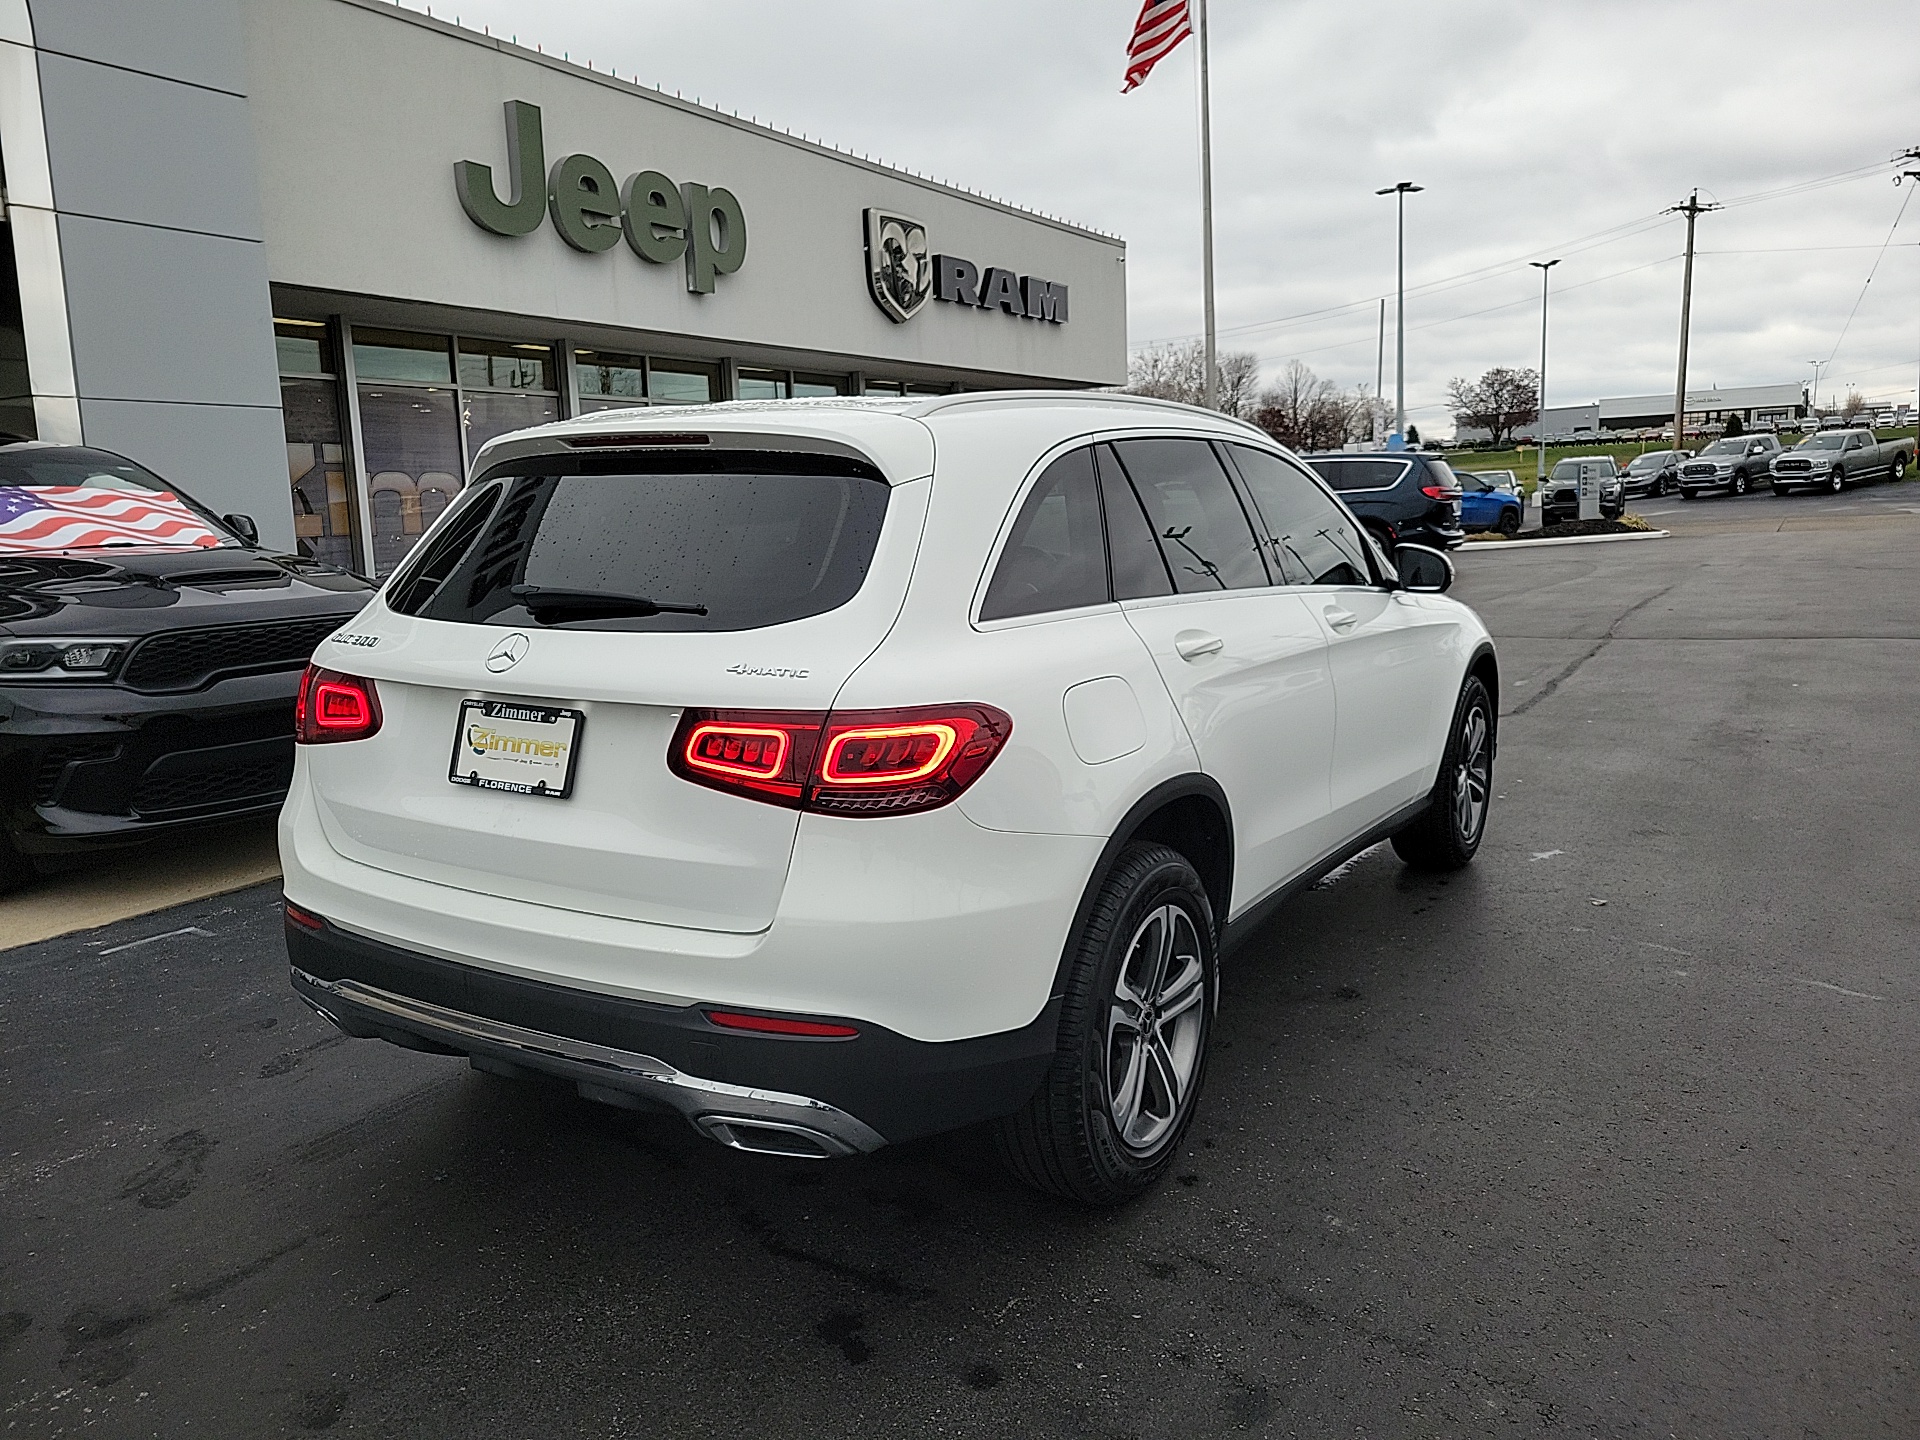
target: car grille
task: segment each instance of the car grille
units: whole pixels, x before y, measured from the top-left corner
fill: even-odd
[[[318,644],[344,622],[342,616],[322,618],[165,633],[140,642],[124,669],[121,683],[132,689],[153,692],[191,690],[222,676],[302,668]]]
[[[256,752],[244,757],[224,757],[220,751],[178,753],[155,765],[135,786],[130,807],[135,813],[147,818],[214,807],[229,808],[250,800],[268,802],[283,797],[290,785],[293,762],[292,745],[287,743],[282,754],[260,754],[256,747],[234,747]],[[206,764],[195,763],[204,755]]]
[[[1810,474],[1812,469],[1812,461],[1803,459],[1795,460],[1783,459],[1774,463],[1774,469],[1777,473],[1788,474]]]
[[[121,746],[113,741],[77,741],[51,745],[42,750],[34,771],[32,789],[34,804],[49,805],[56,802],[70,765],[92,761],[110,761],[118,758]]]
[[[1710,464],[1690,464],[1682,467],[1680,473],[1684,476],[1690,478],[1712,478],[1715,473],[1715,467]]]

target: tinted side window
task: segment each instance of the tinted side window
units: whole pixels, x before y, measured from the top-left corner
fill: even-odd
[[[1325,458],[1307,462],[1337,491],[1391,488],[1406,471],[1408,462],[1388,459]]]
[[[1090,449],[1080,449],[1056,459],[1039,478],[1021,508],[995,570],[979,614],[984,621],[1105,603],[1110,599],[1098,488]]]
[[[1262,587],[1270,583],[1249,522],[1219,461],[1206,441],[1173,439],[1120,440],[1113,444],[1146,510],[1179,593],[1207,593],[1230,589]]]
[[[1238,444],[1227,446],[1254,500],[1268,535],[1270,552],[1288,584],[1363,585],[1371,583],[1364,542],[1352,519],[1306,476],[1275,454]]]
[[[1174,594],[1172,582],[1143,507],[1126,474],[1111,450],[1103,446],[1098,453],[1098,467],[1107,531],[1110,568],[1115,599],[1124,600]]]

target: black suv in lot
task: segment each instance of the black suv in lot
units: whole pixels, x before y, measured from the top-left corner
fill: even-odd
[[[1462,491],[1458,479],[1444,459],[1409,451],[1315,453],[1302,458],[1323,477],[1390,555],[1396,544],[1409,543],[1441,548],[1454,548],[1465,541],[1460,512]]]
[[[0,445],[0,892],[29,879],[39,859],[121,844],[180,827],[278,807],[292,772],[294,703],[304,666],[318,642],[356,614],[374,590],[370,582],[329,565],[261,549],[250,518],[215,514],[126,458],[98,449],[27,442]]]

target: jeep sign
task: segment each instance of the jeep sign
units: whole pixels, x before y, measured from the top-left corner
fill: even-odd
[[[739,202],[728,190],[691,183],[679,185],[657,170],[641,170],[619,183],[604,163],[583,153],[565,156],[546,169],[540,109],[522,100],[505,103],[509,199],[499,199],[489,165],[465,160],[454,165],[456,194],[473,223],[494,234],[516,238],[533,232],[546,215],[567,245],[586,253],[604,252],[624,240],[640,259],[659,265],[684,259],[688,291],[700,295],[714,292],[717,276],[739,271],[747,253],[747,225]]]

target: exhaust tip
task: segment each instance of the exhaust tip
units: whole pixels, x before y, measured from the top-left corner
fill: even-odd
[[[745,1117],[704,1115],[693,1122],[702,1133],[728,1147],[748,1152],[789,1158],[818,1159],[840,1158],[857,1152],[842,1142],[824,1133],[796,1125]]]

